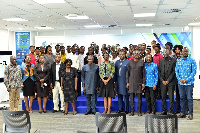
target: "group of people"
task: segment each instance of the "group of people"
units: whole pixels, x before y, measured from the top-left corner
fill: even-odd
[[[53,98],[54,108],[53,113],[60,111],[58,105],[59,104],[58,93],[60,94],[61,106],[60,110],[66,115],[68,114],[68,106],[71,102],[73,109],[73,114],[76,115],[75,104],[77,97],[81,95],[81,83],[82,81],[83,92],[86,96],[87,102],[87,110],[84,115],[96,113],[97,94],[104,99],[104,113],[110,114],[111,110],[112,98],[118,96],[118,113],[123,112],[123,98],[124,96],[125,109],[125,113],[129,114],[129,95],[131,108],[130,112],[130,116],[134,116],[134,99],[136,95],[138,99],[138,116],[142,116],[141,108],[143,95],[146,97],[147,111],[145,114],[156,114],[156,99],[162,98],[162,111],[161,115],[180,113],[179,118],[185,118],[187,113],[186,105],[188,105],[189,114],[188,119],[193,120],[193,96],[194,78],[197,68],[195,60],[190,57],[188,48],[178,45],[173,46],[171,42],[167,42],[162,53],[160,52],[161,48],[160,44],[153,40],[150,47],[145,44],[146,43],[135,45],[130,44],[129,48],[125,47],[121,48],[119,44],[112,46],[104,44],[102,45],[101,52],[99,52],[99,46],[94,43],[91,44],[86,55],[85,54],[85,46],[80,47],[76,44],[67,47],[65,53],[65,46],[55,45],[55,53],[52,53],[52,48],[51,46],[36,48],[33,46],[30,47],[30,54],[26,55],[24,61],[20,67],[16,63],[16,58],[13,56],[10,57],[10,63],[5,70],[5,75],[4,82],[9,93],[10,110],[18,110],[19,98],[20,89],[23,89],[24,100],[26,106],[26,110],[32,113],[32,107],[33,99],[36,92],[39,108],[39,113],[46,112],[46,108],[47,98]],[[167,113],[166,104],[167,94],[168,92],[170,103],[170,108]],[[176,108],[176,112],[173,112],[174,106],[174,91],[176,91],[176,100],[177,104]],[[43,109],[41,105],[42,97],[43,99]],[[92,110],[91,107],[91,101],[92,103]]]

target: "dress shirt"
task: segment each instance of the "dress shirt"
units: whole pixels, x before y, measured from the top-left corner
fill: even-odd
[[[59,72],[60,64],[62,63],[58,63],[58,65],[56,62],[56,81],[60,80],[59,79]]]
[[[70,67],[75,67],[78,71],[79,67],[79,62],[78,55],[74,54],[71,54],[69,58],[70,59],[72,60],[72,66]]]
[[[5,68],[4,75],[4,83],[7,89],[8,88],[13,89],[20,88],[23,83],[21,70],[19,65],[14,65],[11,63]]]
[[[155,85],[157,85],[158,81],[158,67],[155,63],[151,62],[149,65],[146,63],[145,62],[146,76],[146,85],[144,86],[153,87]]]
[[[85,55],[84,54],[80,54],[78,55],[79,63],[79,70],[82,70],[82,68],[84,65],[84,61]]]
[[[193,58],[189,57],[185,58],[187,59],[181,58],[179,59],[176,64],[175,70],[176,76],[178,80],[178,84],[183,85],[190,85],[194,84],[195,77],[197,69],[197,65],[195,60]],[[180,81],[180,79],[186,79],[187,81],[187,83],[186,84],[182,84]]]
[[[157,55],[156,53],[153,57],[153,62],[158,65],[159,65],[159,60],[162,59],[163,59],[163,54],[162,56],[159,52]]]

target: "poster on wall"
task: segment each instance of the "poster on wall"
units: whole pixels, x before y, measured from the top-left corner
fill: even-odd
[[[16,49],[16,54],[17,64],[20,65],[21,65],[22,62],[25,57],[26,54],[29,54],[30,40],[30,32],[15,32]]]

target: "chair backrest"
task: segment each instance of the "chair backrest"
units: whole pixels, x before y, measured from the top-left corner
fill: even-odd
[[[31,126],[29,113],[26,111],[8,111],[4,110],[2,111],[3,123],[3,133],[4,131],[11,132],[30,132]]]
[[[126,119],[126,115],[125,113],[113,114],[104,114],[96,113],[96,131],[97,133],[102,132],[111,132],[116,133],[120,132],[120,133],[124,132],[122,133],[127,133],[127,126]]]
[[[148,114],[150,115],[146,115],[145,120],[145,133],[178,133],[178,120],[176,115],[152,115]]]

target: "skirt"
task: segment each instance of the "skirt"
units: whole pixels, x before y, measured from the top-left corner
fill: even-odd
[[[40,81],[36,81],[36,87],[37,93],[37,97],[47,97],[49,93],[49,86],[48,85],[43,87],[41,87],[41,85]]]
[[[102,80],[100,80],[100,88],[98,96],[101,97],[110,97],[115,98],[114,83],[113,77],[108,83],[107,85],[104,84]]]
[[[23,96],[34,96],[35,95],[34,90],[34,86],[35,82],[29,77],[23,82],[24,87],[23,88]]]

